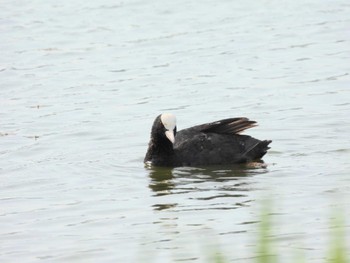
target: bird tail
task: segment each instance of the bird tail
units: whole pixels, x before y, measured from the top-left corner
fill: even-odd
[[[268,149],[270,149],[270,147],[268,145],[273,141],[269,140],[263,140],[265,141],[260,141],[250,147],[244,154],[245,157],[249,160],[256,160],[260,159],[266,154]]]

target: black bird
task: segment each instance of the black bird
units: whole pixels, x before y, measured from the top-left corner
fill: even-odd
[[[171,167],[186,166],[197,166],[218,165],[244,163],[261,159],[270,147],[271,140],[259,140],[247,135],[240,135],[239,133],[249,128],[257,126],[256,122],[243,117],[225,119],[188,128],[177,132],[176,127],[176,119],[174,115],[166,113],[158,116],[155,120],[152,127],[150,140],[144,162],[149,163],[155,166],[167,166]]]

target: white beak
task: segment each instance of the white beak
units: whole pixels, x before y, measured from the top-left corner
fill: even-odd
[[[165,133],[166,137],[172,142],[173,145],[175,141],[174,133],[173,130],[169,131],[168,129]]]

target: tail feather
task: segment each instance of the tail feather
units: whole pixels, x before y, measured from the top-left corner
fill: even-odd
[[[273,141],[269,140],[263,140],[265,141],[260,141],[255,144],[248,149],[244,154],[245,157],[250,160],[255,160],[260,159],[266,154],[268,149],[270,149],[270,147],[268,145]]]

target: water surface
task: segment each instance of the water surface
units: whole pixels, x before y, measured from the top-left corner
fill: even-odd
[[[0,115],[0,262],[205,262],[211,250],[219,249],[230,262],[253,262],[262,200],[267,198],[272,200],[274,226],[272,240],[285,262],[292,262],[294,254],[302,251],[310,262],[323,262],[329,242],[329,219],[333,210],[340,207],[347,216],[350,208],[350,153],[349,132],[350,96],[349,83],[350,31],[349,4],[346,0],[328,1],[201,1],[111,1],[14,1],[3,2],[1,10]],[[249,167],[147,168],[142,164],[153,119],[162,112],[171,112],[177,115],[179,129],[228,117],[246,116],[258,122],[260,126],[246,132],[254,137],[274,140],[264,160],[268,167]],[[349,233],[349,221],[345,229]]]

